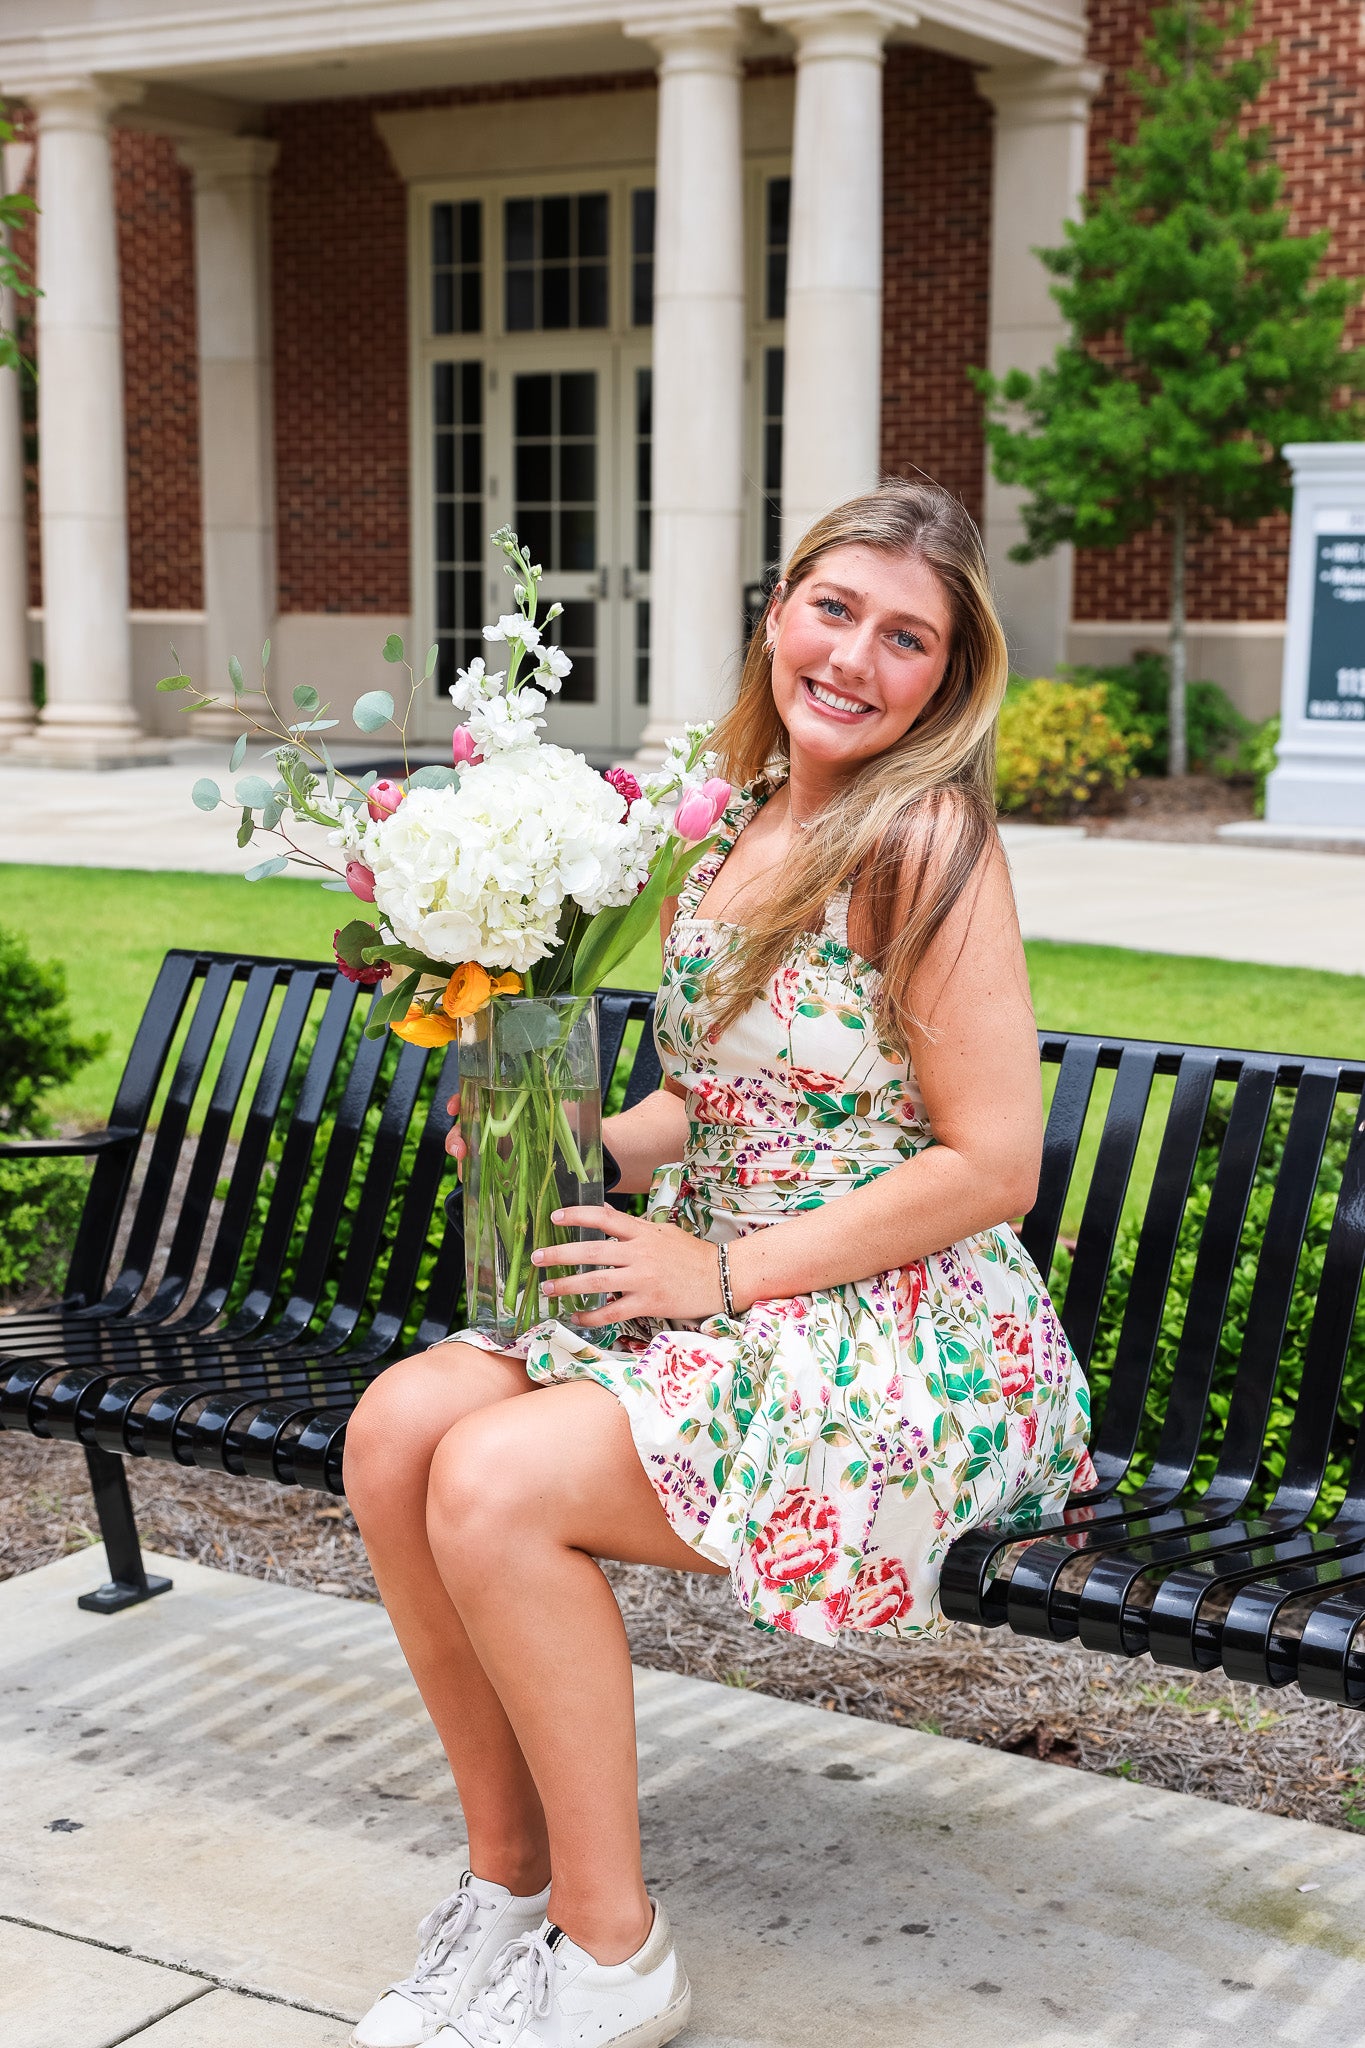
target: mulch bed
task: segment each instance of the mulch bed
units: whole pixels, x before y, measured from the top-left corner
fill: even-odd
[[[944,1640],[917,1646],[876,1645],[838,1650],[754,1631],[734,1606],[724,1581],[637,1568],[610,1567],[637,1662],[858,1716],[955,1737],[1073,1767],[1348,1830],[1365,1829],[1365,1717],[1302,1698],[1293,1687],[1280,1693],[1157,1668],[1144,1657],[1130,1662],[961,1626]],[[372,1602],[378,1597],[350,1510],[321,1496],[131,1459],[127,1466],[143,1539],[149,1549],[260,1578]],[[0,1434],[0,1579],[35,1568],[96,1540],[83,1457],[75,1447]],[[92,1584],[104,1564],[91,1557]]]
[[[1145,776],[1136,778],[1104,813],[1084,818],[1087,835],[1204,843],[1215,843],[1220,825],[1254,818],[1254,786],[1250,780],[1238,781],[1211,775],[1195,774],[1178,777]]]

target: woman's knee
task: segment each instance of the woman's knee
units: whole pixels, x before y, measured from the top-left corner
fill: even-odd
[[[517,1404],[515,1410],[502,1406],[468,1413],[445,1433],[431,1458],[427,1493],[427,1531],[433,1547],[454,1559],[486,1557],[490,1550],[505,1551],[535,1514],[548,1508],[555,1488],[536,1452],[536,1433],[526,1427],[537,1404]]]
[[[529,1387],[522,1368],[513,1360],[456,1341],[395,1363],[368,1386],[348,1424],[344,1463],[345,1490],[359,1522],[394,1503],[408,1508],[423,1501],[431,1459],[445,1434],[462,1418],[488,1406],[497,1406]]]

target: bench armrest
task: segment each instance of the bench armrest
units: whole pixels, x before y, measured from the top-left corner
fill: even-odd
[[[7,1158],[81,1156],[98,1154],[133,1144],[139,1135],[135,1130],[111,1128],[65,1137],[39,1138],[0,1142],[0,1161]]]

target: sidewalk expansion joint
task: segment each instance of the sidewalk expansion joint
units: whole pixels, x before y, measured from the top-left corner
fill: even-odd
[[[211,1983],[205,1982],[158,2016],[154,2021],[139,2020],[129,2030],[106,2043],[104,2048],[124,2048],[124,2044],[134,2043],[140,2038],[145,2038],[152,2028],[173,2014],[186,2010],[188,2006],[212,1994],[217,1987]],[[116,1951],[121,1954],[129,1951]]]
[[[190,2003],[211,1990],[223,1990],[235,1995],[354,2025],[357,2015],[320,2005],[305,1999],[267,1992],[204,1968],[138,1949],[128,1944],[114,1943],[24,1915],[0,1910],[0,1924],[10,1924],[122,1956],[195,1979],[204,1988],[190,1994],[181,2004]],[[121,2040],[136,2038],[137,2028]]]

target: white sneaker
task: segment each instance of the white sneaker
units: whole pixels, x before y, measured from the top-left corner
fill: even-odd
[[[504,1946],[543,1924],[549,1888],[531,1897],[517,1897],[505,1888],[466,1872],[456,1892],[437,1906],[418,1927],[419,1956],[410,1976],[388,1987],[357,2026],[351,2038],[354,2048],[420,2048],[458,2015],[492,1975],[494,1964]]]
[[[617,1965],[601,1965],[548,1920],[538,1932],[526,1934],[503,1950],[493,1975],[463,2013],[435,2037],[430,2048],[588,2048],[661,2048],[685,2028],[690,2015],[691,1995],[663,1906],[656,1904],[650,1934],[638,1953]]]

